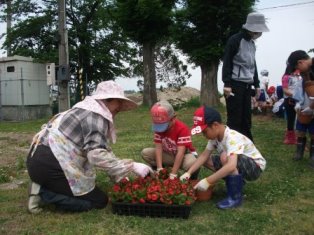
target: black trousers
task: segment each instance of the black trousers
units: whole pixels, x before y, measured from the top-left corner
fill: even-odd
[[[287,130],[289,131],[293,131],[295,128],[296,112],[294,108],[295,106],[295,102],[291,97],[290,99],[289,97],[284,99],[284,106],[286,114],[287,120]]]
[[[251,119],[252,114],[251,107],[251,95],[252,91],[251,89],[251,85],[239,82],[235,82],[231,84],[232,91],[234,94],[234,96],[225,97],[226,101],[227,115],[227,126],[234,130],[239,132],[246,136],[253,141],[253,137],[251,131],[252,123]]]
[[[98,209],[103,208],[107,205],[108,201],[108,196],[96,186],[91,192],[81,196],[74,196],[71,190],[62,168],[49,147],[43,145],[39,145],[36,150],[32,157],[28,156],[26,163],[29,175],[32,181],[39,184],[46,189],[52,192],[63,195],[73,197],[80,199],[89,201],[92,203],[92,207]]]

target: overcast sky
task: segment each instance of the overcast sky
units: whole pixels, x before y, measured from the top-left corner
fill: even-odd
[[[286,66],[286,61],[289,55],[292,51],[301,49],[307,51],[312,48],[314,48],[314,1],[308,0],[260,0],[256,7],[257,11],[265,15],[270,32],[264,33],[256,42],[257,48],[256,59],[258,70],[266,69],[269,71],[270,85],[281,85],[281,78]],[[200,69],[190,69],[192,76],[187,82],[187,85],[195,88],[200,89],[201,76]],[[136,85],[137,79],[118,79],[117,82],[121,84],[126,90],[138,90]],[[218,72],[218,90],[222,92],[223,84],[221,81],[221,69]],[[6,28],[5,24],[0,24],[0,34],[5,32]],[[0,56],[6,56],[2,50]],[[1,46],[3,41],[0,41]],[[312,52],[310,55],[314,56]]]

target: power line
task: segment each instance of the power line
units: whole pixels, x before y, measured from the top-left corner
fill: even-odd
[[[260,10],[264,10],[273,9],[282,8],[294,6],[306,5],[309,4],[314,3],[314,1],[311,1],[307,2],[299,3],[291,4],[283,5],[271,7],[257,9]]]

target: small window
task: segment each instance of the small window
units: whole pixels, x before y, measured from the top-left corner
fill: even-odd
[[[14,72],[15,71],[15,67],[13,66],[8,66],[7,68],[7,72]]]

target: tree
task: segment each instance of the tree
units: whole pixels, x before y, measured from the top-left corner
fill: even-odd
[[[159,45],[163,43],[155,45],[155,52],[154,56],[156,76],[156,81],[164,83],[169,88],[180,89],[181,87],[186,85],[186,80],[191,77],[191,74],[189,73],[187,65],[185,64],[179,59],[181,55],[174,47],[169,41],[167,44]],[[135,75],[139,76],[143,76],[143,64],[138,63],[136,67],[136,71],[133,71]],[[141,79],[141,82],[137,84],[141,91],[143,91],[143,82]]]
[[[230,36],[241,29],[243,23],[245,22],[247,14],[252,10],[255,0],[241,0],[237,1],[231,0],[184,0],[177,6],[177,10],[175,16],[175,22],[172,33],[174,39],[178,48],[182,50],[188,57],[188,61],[201,68],[201,103],[212,106],[219,104],[219,97],[217,85],[217,73],[219,64],[222,57],[225,44]]]
[[[6,35],[6,39],[1,49],[8,49],[12,46],[12,54],[26,56],[30,56],[34,58],[39,58],[35,55],[40,54],[39,61],[47,61],[47,58],[56,58],[58,42],[55,40],[55,36],[57,21],[52,21],[51,11],[40,8],[39,4],[31,1],[15,1],[11,1],[11,8],[3,9],[0,16],[1,22],[6,22],[6,15],[11,15],[14,25],[8,33],[1,35],[1,39]],[[57,15],[57,6],[55,3],[55,18]],[[58,61],[55,59],[52,63]],[[55,50],[55,54],[51,52]]]
[[[144,77],[143,100],[143,104],[151,106],[157,101],[156,84],[155,57],[156,45],[164,40],[166,40],[169,35],[169,28],[172,23],[171,18],[175,0],[130,0],[126,1],[122,0],[116,0],[116,13],[115,15],[118,22],[127,36],[136,43],[142,46],[143,58],[143,73]]]
[[[87,76],[88,83],[93,82],[97,83],[100,81],[114,79],[119,76],[129,76],[130,70],[126,63],[133,63],[137,49],[131,46],[121,31],[114,23],[110,14],[112,7],[113,9],[112,1],[92,0],[79,1],[69,0],[66,6],[67,25],[69,36],[69,54],[72,73],[76,73],[81,68],[83,68],[83,72],[84,84]],[[5,49],[12,45],[12,54],[26,56],[30,56],[41,62],[58,62],[57,1],[41,0],[43,1],[25,0],[12,0],[11,10],[14,24],[7,36],[2,48]],[[6,18],[6,9],[0,13],[0,18],[1,22],[5,22]]]
[[[168,44],[161,47],[157,46],[155,58],[156,64],[156,75],[157,81],[160,81],[166,83],[168,87],[174,88],[179,90],[181,87],[186,85],[186,79],[190,78],[191,74],[188,71],[187,65],[186,65],[179,59],[180,53],[175,49],[173,45]]]

